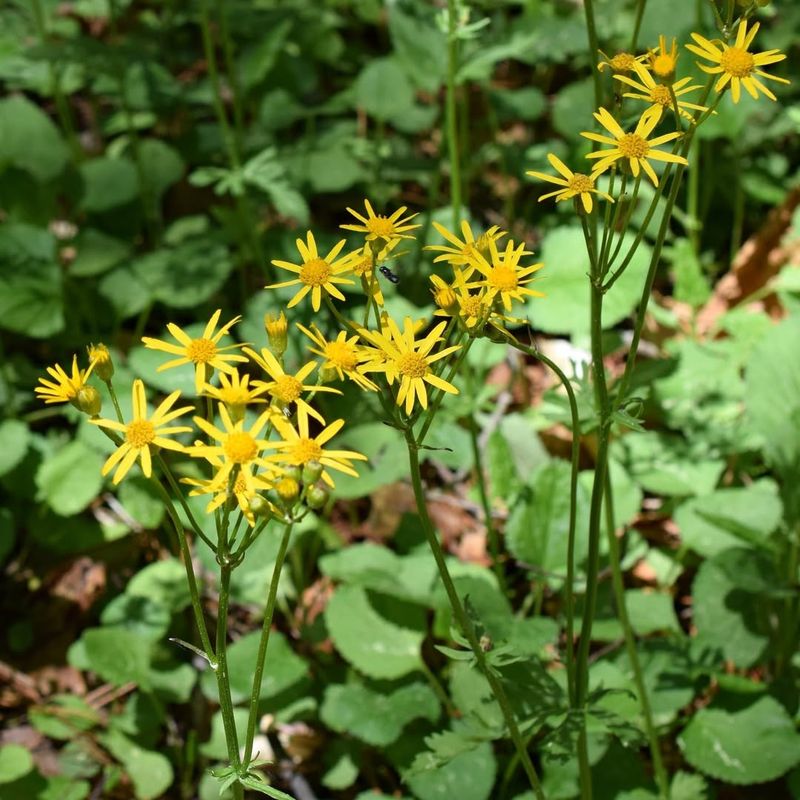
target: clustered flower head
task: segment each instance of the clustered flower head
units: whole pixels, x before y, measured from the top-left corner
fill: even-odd
[[[614,203],[610,193],[598,191],[595,183],[604,173],[618,171],[637,180],[642,172],[657,188],[659,180],[653,161],[688,166],[688,160],[681,152],[685,133],[681,122],[693,127],[714,110],[688,97],[704,89],[689,76],[678,79],[679,50],[676,38],[669,41],[662,34],[656,47],[643,54],[619,52],[610,57],[600,50],[599,72],[610,71],[614,80],[625,88],[613,108],[601,107],[593,115],[604,131],[584,131],[581,135],[606,149],[595,148],[585,155],[592,163],[592,169],[574,172],[553,153],[546,156],[558,175],[529,170],[528,175],[559,186],[558,190],[541,195],[539,201],[555,198],[556,202],[574,199],[578,212],[590,214],[594,211],[593,195]],[[739,103],[742,87],[756,100],[761,93],[772,100],[777,99],[761,79],[785,83],[790,81],[764,72],[763,68],[787,58],[777,50],[750,52],[760,24],[755,22],[748,30],[748,21],[744,17],[739,23],[734,41],[710,40],[697,33],[692,33],[693,43],[686,44],[687,50],[712,64],[698,63],[700,69],[712,75],[719,75],[712,88],[719,95],[730,86],[733,103]],[[647,107],[632,126],[625,124],[629,116],[622,103],[623,98],[646,103]],[[659,147],[674,144],[672,151]]]

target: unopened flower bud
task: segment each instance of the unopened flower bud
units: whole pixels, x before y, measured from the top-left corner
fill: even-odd
[[[276,356],[279,358],[284,354],[287,348],[287,335],[288,325],[286,317],[282,310],[277,317],[269,313],[264,316],[264,324],[267,334],[270,346]]]
[[[109,381],[114,373],[114,367],[109,350],[103,343],[90,345],[87,349],[89,361],[94,364],[94,372],[99,378],[105,382]]]
[[[292,465],[288,466],[282,467],[282,477],[287,477],[297,482],[300,482],[302,478],[302,471],[300,467],[296,465]]]
[[[93,417],[98,415],[102,406],[102,399],[98,390],[91,386],[85,385],[79,391],[73,403],[78,409],[89,416]]]
[[[250,498],[248,503],[250,510],[255,517],[267,518],[271,516],[271,512],[270,503],[260,494],[255,494]]]
[[[326,367],[324,366],[320,368],[320,380],[322,384],[330,383],[338,380],[338,374],[335,369],[331,367]]]
[[[307,506],[313,510],[317,510],[321,508],[327,503],[329,496],[328,491],[321,487],[316,485],[308,488],[306,494],[305,501]]]
[[[458,299],[452,287],[436,275],[431,277],[433,285],[432,291],[434,302],[449,315],[455,315],[458,311]]]
[[[304,465],[301,475],[303,483],[308,484],[313,484],[318,481],[323,471],[323,467],[321,463],[313,459]]]
[[[287,505],[291,505],[298,496],[300,491],[300,485],[298,481],[290,477],[284,476],[275,484],[275,490],[281,500]]]

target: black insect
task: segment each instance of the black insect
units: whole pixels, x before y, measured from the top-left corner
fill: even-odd
[[[392,283],[397,284],[400,282],[400,278],[387,267],[385,266],[380,266],[379,269],[380,273]]]

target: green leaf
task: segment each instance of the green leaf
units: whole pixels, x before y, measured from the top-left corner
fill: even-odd
[[[325,610],[325,621],[335,646],[347,661],[370,677],[391,679],[400,677],[420,668],[420,649],[424,635],[423,631],[400,626],[380,614],[371,602],[368,593],[357,586],[340,586],[331,598]]]
[[[277,800],[295,800],[292,796],[272,787],[258,771],[251,770],[246,777],[240,778],[239,782],[245,787],[266,795]]]
[[[271,631],[260,695],[263,700],[273,698],[298,683],[307,675],[308,669],[307,663],[293,651],[285,638],[280,632]],[[228,662],[230,677],[230,686],[233,703],[238,703],[249,699],[252,689],[252,684],[260,636],[259,631],[244,636],[228,648]],[[215,676],[209,670],[201,677],[201,687],[208,698],[217,699],[218,690]]]
[[[72,695],[56,695],[48,700],[46,705],[38,706],[30,709],[29,716],[31,724],[41,733],[49,738],[61,740],[72,740],[78,732],[86,731],[101,723],[102,719],[99,713],[82,698]]]
[[[86,630],[81,639],[89,668],[105,680],[117,685],[133,682],[145,688],[149,686],[151,641],[128,630],[120,628],[95,628]]]
[[[35,338],[46,338],[62,330],[64,326],[61,268],[56,260],[55,239],[48,231],[23,224],[7,222],[0,229],[0,264],[4,265],[0,273],[0,327]]]
[[[728,549],[701,564],[692,588],[694,619],[697,630],[697,643],[720,653],[722,659],[729,659],[744,669],[758,662],[769,640],[767,624],[759,612],[757,594],[747,591],[744,587],[748,581],[755,581],[758,587],[762,584],[762,571],[769,570],[768,562],[764,562],[755,551],[743,549]]]
[[[128,475],[120,486],[118,495],[127,513],[131,515],[134,519],[146,528],[158,528],[166,512],[161,497],[149,479],[135,475]]]
[[[553,105],[552,112],[553,125],[557,131],[569,140],[581,141],[580,131],[591,131],[596,127],[592,112],[595,106],[594,85],[592,80],[588,79],[583,81],[577,81],[569,84],[559,92]],[[545,263],[559,263],[550,261]],[[626,246],[623,245],[623,254]]]
[[[4,475],[16,467],[26,455],[30,440],[30,431],[27,425],[20,420],[8,419],[0,423],[0,476]]]
[[[643,636],[660,631],[667,631],[680,632],[680,628],[674,608],[672,596],[664,593],[645,590],[626,590],[625,595],[625,601],[631,624],[636,634]]]
[[[135,597],[144,597],[168,609],[173,613],[181,611],[189,605],[191,601],[184,567],[177,559],[168,558],[149,565],[140,570],[131,579],[126,588],[126,594]]]
[[[386,57],[371,60],[358,76],[354,84],[355,105],[369,115],[386,122],[405,109],[413,108],[414,100],[414,90],[406,74],[394,58]]]
[[[209,759],[224,761],[228,758],[227,744],[223,719],[221,711],[217,711],[211,719],[211,730],[208,740],[200,746],[200,752]],[[235,725],[239,741],[243,741],[247,729],[248,717],[248,709],[242,708],[234,708],[233,712]]]
[[[145,382],[147,386],[169,393],[177,389],[181,391],[183,397],[196,397],[195,380],[195,366],[190,363],[173,367],[166,371],[159,372],[158,367],[172,359],[170,354],[140,346],[132,348],[129,354],[129,364],[134,373]],[[161,337],[155,337],[170,342],[174,340],[166,331]]]
[[[669,800],[708,800],[709,787],[705,779],[699,775],[678,771],[673,777],[670,789]]]
[[[546,266],[537,276],[536,289],[545,293],[547,298],[539,299],[534,298],[526,305],[528,317],[537,329],[550,333],[568,333],[573,335],[588,335],[590,322],[588,311],[590,293],[589,262],[583,235],[580,227],[558,227],[547,235],[542,244],[541,253],[536,260],[544,262]],[[603,322],[605,329],[612,328],[631,314],[639,301],[642,280],[649,264],[651,249],[647,244],[641,244],[626,271],[604,297]],[[626,234],[626,242],[623,246],[623,253],[633,240],[632,234]]]
[[[129,738],[115,731],[111,731],[100,740],[124,766],[133,783],[136,800],[154,800],[159,797],[172,785],[174,775],[170,760],[161,753],[145,750]]]
[[[429,92],[436,92],[444,81],[447,67],[447,38],[435,22],[433,9],[424,9],[424,19],[407,12],[399,4],[394,4],[389,7],[389,30],[396,58],[417,86]]]
[[[239,60],[239,69],[243,87],[251,89],[267,77],[274,66],[286,41],[288,34],[292,27],[292,20],[285,19],[266,27],[256,39],[256,44],[244,49]]]
[[[492,791],[497,767],[491,744],[484,742],[468,752],[456,756],[447,764],[423,773],[414,774],[404,773],[404,780],[418,800],[452,800],[457,797],[461,800],[488,800]]]
[[[776,483],[768,479],[762,479],[746,487],[728,488],[719,489],[711,494],[691,499],[679,507],[675,514],[675,521],[679,528],[683,544],[703,556],[711,557],[729,548],[749,544],[763,547],[769,545],[769,537],[781,521],[783,510]]]
[[[111,626],[130,631],[146,639],[156,641],[165,636],[169,627],[171,619],[170,611],[164,606],[148,597],[122,594],[114,598],[103,610],[101,616],[101,623],[105,626]]]
[[[185,165],[180,153],[160,139],[145,139],[139,145],[145,183],[152,200],[158,201],[166,190],[181,179],[185,170]]]
[[[747,417],[752,428],[763,437],[767,459],[778,468],[784,470],[800,465],[800,349],[797,345],[800,340],[800,315],[790,317],[768,332],[754,349],[748,363],[745,377],[746,389],[745,393]]]
[[[45,113],[38,106],[22,96],[14,96],[0,100],[0,172],[7,166],[12,166],[27,172],[42,182],[51,180],[59,175],[66,165],[69,153],[56,127]]]
[[[83,510],[99,494],[103,484],[103,478],[100,472],[103,464],[103,457],[81,441],[77,440],[71,442],[43,461],[36,474],[37,497],[47,502],[54,512],[62,516],[70,516]]]
[[[332,685],[327,688],[320,712],[322,721],[331,729],[340,733],[349,733],[369,744],[381,747],[391,744],[400,736],[404,727],[414,719],[425,718],[434,723],[440,714],[439,702],[428,685],[415,682],[392,691],[374,689],[358,684]]]
[[[139,178],[133,162],[125,158],[116,158],[100,157],[83,163],[79,169],[85,187],[81,205],[86,212],[106,212],[135,200],[139,193]]]
[[[74,242],[76,249],[76,256],[69,266],[69,275],[76,277],[92,277],[106,272],[118,264],[130,254],[131,250],[130,246],[124,242],[95,229],[88,228],[82,230]]]
[[[800,761],[800,738],[790,717],[783,707],[771,697],[764,696],[744,708],[720,703],[698,710],[678,740],[687,760],[692,766],[718,780],[737,785],[746,785],[771,781],[781,776]]]
[[[14,744],[7,744],[0,747],[0,784],[9,783],[14,782],[28,773],[32,770],[34,766],[32,757],[27,748]]]
[[[340,790],[348,788],[355,783],[359,775],[359,754],[360,746],[340,738],[329,746],[325,755],[325,760],[330,766],[321,778],[322,785],[329,789]]]

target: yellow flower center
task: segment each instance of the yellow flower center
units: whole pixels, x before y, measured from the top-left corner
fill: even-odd
[[[126,439],[129,445],[134,448],[143,448],[152,442],[155,437],[155,427],[151,421],[143,419],[133,421],[126,426]]]
[[[324,351],[327,359],[332,365],[344,370],[352,370],[357,366],[358,360],[357,354],[354,347],[346,342],[340,341],[335,341],[327,344]]]
[[[367,277],[371,273],[373,266],[373,260],[371,256],[367,256],[354,264],[353,269],[355,275],[360,277],[362,276]]]
[[[518,287],[518,280],[517,275],[514,269],[503,264],[493,266],[486,280],[489,286],[500,291],[512,291]]]
[[[618,147],[623,156],[627,158],[645,158],[649,150],[649,145],[645,139],[635,134],[626,134],[623,138],[618,140]]]
[[[250,392],[240,387],[234,386],[219,389],[219,397],[226,406],[244,406],[251,400]]]
[[[403,376],[411,378],[423,378],[427,373],[429,368],[426,359],[421,355],[415,352],[409,351],[400,356],[396,361],[396,365],[399,371]]]
[[[290,477],[284,477],[275,484],[275,489],[278,495],[284,500],[292,500],[299,494],[300,488],[298,481]]]
[[[255,458],[258,452],[258,447],[257,443],[250,434],[242,431],[229,433],[223,447],[225,454],[229,461],[240,464],[246,463]]]
[[[329,280],[331,273],[330,265],[324,259],[316,258],[304,263],[299,274],[299,278],[302,283],[308,286],[322,286]]]
[[[610,65],[615,72],[629,72],[634,68],[635,60],[634,56],[625,52],[621,52],[612,57],[609,63]]]
[[[479,317],[482,313],[484,305],[480,297],[478,296],[468,296],[461,301],[462,315],[469,317]]]
[[[660,84],[658,84],[651,89],[650,94],[650,101],[665,107],[668,107],[672,105],[672,98],[668,87]]]
[[[301,438],[294,443],[291,454],[293,461],[303,464],[313,461],[319,461],[322,456],[322,448],[315,440],[308,438]]]
[[[662,78],[669,77],[675,72],[676,66],[676,59],[669,54],[662,53],[651,58],[651,69],[656,75]]]
[[[371,233],[378,237],[386,238],[395,233],[395,225],[390,219],[384,216],[379,215],[367,220],[366,226]]]
[[[209,363],[215,356],[217,352],[216,344],[212,340],[205,338],[192,339],[187,348],[186,356],[195,364],[202,363]]]
[[[235,480],[233,490],[234,494],[245,494],[247,491],[247,485],[244,476],[241,471],[239,471]]]
[[[748,77],[752,72],[754,68],[754,57],[747,50],[736,47],[730,47],[721,56],[720,63],[725,72],[734,77],[739,78]]]
[[[286,375],[279,378],[270,389],[270,393],[281,402],[286,403],[294,402],[300,395],[302,391],[302,384],[293,376]]]
[[[592,192],[594,189],[594,182],[591,177],[580,173],[574,173],[572,177],[569,180],[568,190],[575,193],[581,193]]]

